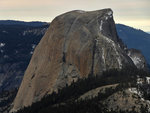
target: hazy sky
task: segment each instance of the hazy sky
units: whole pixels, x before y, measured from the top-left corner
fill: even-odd
[[[0,20],[7,20],[5,19],[13,20],[34,21],[44,21],[51,22],[54,17],[65,12],[73,10],[85,10],[89,11],[93,10],[97,10],[105,8],[110,8],[113,10],[114,14],[114,18],[116,23],[120,23],[132,26],[136,28],[139,28],[145,31],[150,31],[150,0],[0,0]]]

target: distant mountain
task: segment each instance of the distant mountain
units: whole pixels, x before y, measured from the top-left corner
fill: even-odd
[[[146,32],[149,34],[150,34],[150,32]]]
[[[9,25],[3,24],[0,25],[0,92],[3,90],[8,90],[19,86],[22,80],[24,73],[32,55],[34,49],[41,39],[47,29],[49,25],[45,25],[41,23],[40,22],[41,26],[39,26],[39,22],[36,26],[35,22],[33,26],[31,26],[31,23],[24,22],[25,25],[24,26],[22,22],[19,22],[11,23],[15,21],[11,21]]]
[[[37,21],[27,22],[22,21],[8,20],[0,20],[0,25],[22,25],[35,27],[40,26],[46,25],[49,23]]]
[[[137,49],[141,51],[145,57],[148,63],[150,64],[150,34],[147,33],[141,30],[137,29],[121,24],[116,24],[117,30],[119,36],[122,40],[128,47],[129,48],[133,48]]]

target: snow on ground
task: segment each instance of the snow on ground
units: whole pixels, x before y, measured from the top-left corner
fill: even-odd
[[[31,51],[30,53],[32,56],[33,52],[33,51]]]
[[[138,90],[138,88],[132,87],[133,88],[128,88],[128,89],[131,93],[136,94],[140,97],[140,99],[148,104],[148,109],[150,113],[150,101],[149,100],[145,100],[143,97],[143,95],[142,91]],[[139,78],[141,77],[137,76],[137,86],[140,85],[144,84],[144,78]],[[150,81],[150,77],[146,77],[146,81],[149,85]]]
[[[137,84],[139,85],[143,84],[144,80],[143,82],[143,79],[138,77],[137,80]]]
[[[146,77],[146,81],[149,85],[150,83],[150,77]]]
[[[32,49],[35,49],[36,45],[34,44],[32,44]]]
[[[9,33],[6,31],[1,31],[4,33]]]
[[[132,93],[136,94],[140,97],[143,102],[144,100],[144,98],[142,96],[142,92],[137,89],[138,88],[133,87],[132,88],[128,88],[128,90]]]
[[[5,45],[5,43],[0,43],[0,47],[4,47]]]
[[[1,53],[5,52],[3,51],[5,50],[0,50]]]
[[[35,44],[32,44],[32,51],[29,53],[32,55],[34,50],[36,46]]]
[[[128,90],[132,93],[137,94],[138,94],[137,88],[129,88]]]
[[[145,100],[142,96],[142,93],[141,92],[136,89],[138,88],[129,88],[128,90],[132,93],[137,94],[140,98],[141,100],[146,102],[146,104],[147,102],[149,106],[150,105],[150,101],[149,100]],[[148,110],[150,111],[150,106]]]

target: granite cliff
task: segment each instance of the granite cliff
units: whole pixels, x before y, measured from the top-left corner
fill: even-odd
[[[133,67],[137,66],[128,55],[127,50],[122,42],[118,37],[115,26],[115,23],[113,19],[113,13],[111,9],[102,9],[104,10],[92,11],[89,12],[77,10],[65,13],[55,18],[52,22],[50,26],[44,36],[40,42],[36,47],[30,62],[26,71],[22,82],[14,102],[14,106],[12,111],[15,111],[22,108],[22,107],[31,105],[34,102],[38,101],[45,95],[49,94],[62,88],[67,84],[71,84],[72,81],[75,81],[79,78],[84,78],[90,75],[100,75],[103,71],[116,68],[119,69],[123,68],[127,66],[133,66]],[[143,61],[145,64],[145,59],[142,59]]]

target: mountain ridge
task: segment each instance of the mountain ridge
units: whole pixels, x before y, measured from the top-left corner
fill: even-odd
[[[48,25],[50,23],[38,21],[30,21],[30,22],[15,20],[0,20],[0,25],[23,25],[30,26],[37,27],[45,25]]]

